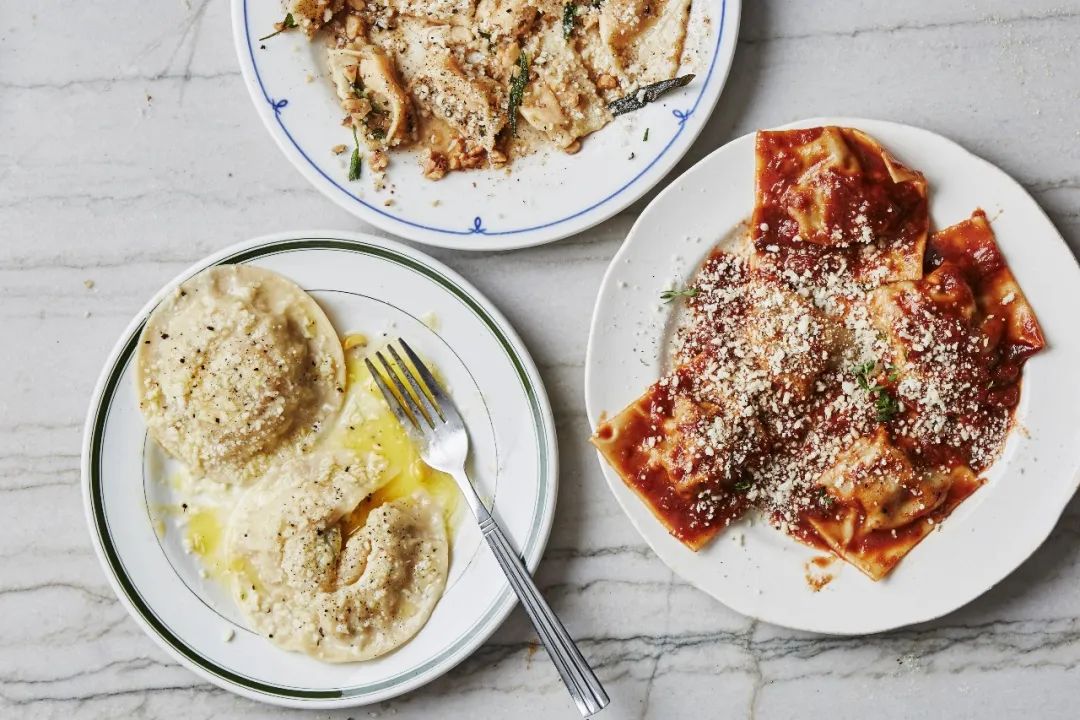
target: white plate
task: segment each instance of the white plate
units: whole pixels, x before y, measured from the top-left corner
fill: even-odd
[[[342,112],[326,74],[322,41],[311,44],[301,32],[284,33],[264,42],[259,41],[283,15],[282,3],[276,1],[232,0],[234,38],[244,78],[259,115],[285,155],[316,188],[357,217],[395,235],[437,246],[475,250],[497,250],[525,247],[553,241],[582,231],[616,214],[641,196],[670,171],[700,133],[719,96],[729,71],[738,33],[741,0],[694,0],[691,22],[696,57],[681,69],[698,75],[691,84],[638,111],[624,115],[583,143],[582,151],[572,156],[560,152],[542,153],[515,161],[510,176],[501,171],[454,173],[435,183],[423,177],[417,161],[408,155],[395,156],[388,176],[396,192],[374,192],[369,176],[352,183],[346,181],[348,153],[334,157],[329,148],[352,140],[340,123]],[[388,197],[394,197],[393,205],[383,205]],[[650,138],[642,141],[646,127]]]
[[[278,271],[307,289],[328,314],[340,334],[362,332],[373,338],[383,331],[402,336],[440,369],[470,431],[472,475],[482,497],[493,498],[494,510],[532,570],[540,560],[550,530],[557,490],[557,452],[551,413],[541,379],[520,340],[498,312],[456,273],[413,249],[368,236],[336,232],[283,233],[242,243],[197,263],[160,291],[136,316],[121,337],[104,368],[92,400],[85,430],[82,469],[85,507],[95,547],[117,595],[146,632],[193,671],[224,688],[263,701],[285,705],[322,708],[361,705],[389,698],[428,682],[464,659],[495,630],[517,601],[470,517],[460,517],[453,530],[448,588],[422,632],[395,652],[371,662],[331,665],[279,649],[245,628],[223,588],[199,577],[197,564],[185,553],[171,527],[159,539],[149,513],[166,490],[169,469],[155,443],[148,441],[134,392],[131,357],[146,318],[161,299],[185,278],[215,263],[249,263]],[[419,319],[434,313],[433,329]],[[232,629],[236,637],[227,643],[223,638]]]
[[[741,522],[700,552],[693,553],[672,537],[612,470],[600,460],[610,488],[637,529],[663,561],[685,579],[740,613],[782,626],[841,635],[876,632],[938,617],[971,601],[1005,577],[1042,544],[1080,482],[1080,383],[1076,371],[1080,358],[1076,314],[1080,307],[1080,270],[1060,235],[1026,190],[1000,170],[934,133],[894,123],[850,118],[814,118],[787,127],[838,125],[862,128],[905,163],[924,172],[930,184],[930,213],[935,228],[966,219],[976,207],[985,208],[1011,267],[1042,323],[1049,346],[1027,364],[1018,419],[1027,432],[1012,432],[1002,459],[988,472],[988,483],[958,508],[939,530],[918,545],[887,579],[875,584],[852,567],[835,562],[836,578],[817,594],[809,590],[803,564],[816,553],[761,522]],[[591,328],[585,376],[587,410],[593,425],[601,413],[620,410],[659,377],[666,322],[672,309],[658,301],[661,290],[684,284],[717,240],[749,216],[753,206],[754,138],[748,134],[720,148],[685,173],[647,207],[611,263],[600,289]],[[732,541],[742,532],[745,544]]]

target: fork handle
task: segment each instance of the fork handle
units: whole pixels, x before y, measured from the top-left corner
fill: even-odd
[[[582,715],[587,717],[600,711],[610,702],[601,684],[561,622],[539,591],[520,557],[511,545],[500,527],[487,510],[481,506],[482,516],[478,518],[483,535],[527,613],[540,639]]]

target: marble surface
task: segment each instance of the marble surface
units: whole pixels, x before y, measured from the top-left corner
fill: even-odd
[[[108,350],[128,319],[158,287],[189,263],[234,241],[288,227],[364,228],[313,190],[282,157],[256,119],[234,59],[226,1],[77,3],[47,1],[0,4],[0,364],[6,381],[0,386],[0,716],[7,718],[154,718],[575,717],[575,713],[519,610],[472,659],[432,685],[394,701],[353,711],[306,713],[260,706],[203,683],[160,651],[117,604],[89,544],[79,486],[79,439],[89,394]],[[643,203],[591,231],[552,246],[511,253],[433,253],[476,283],[516,325],[541,368],[555,408],[563,460],[558,515],[537,580],[592,659],[614,700],[605,718],[753,718],[834,717],[1074,718],[1080,699],[1080,501],[1073,501],[1047,543],[1011,577],[971,605],[930,624],[868,638],[822,638],[751,622],[676,579],[647,549],[609,495],[589,446],[581,389],[588,320],[600,276]],[[729,139],[757,128],[822,114],[880,117],[920,125],[945,134],[1015,175],[1045,208],[1075,251],[1080,250],[1080,87],[1077,74],[1080,1],[747,2],[731,78],[713,118],[681,169]]]

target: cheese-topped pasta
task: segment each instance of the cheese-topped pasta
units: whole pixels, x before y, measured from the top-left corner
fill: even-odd
[[[626,410],[600,423],[592,442],[676,537],[697,550],[746,510],[755,506],[782,530],[810,544],[833,551],[877,581],[889,573],[905,555],[983,482],[978,476],[997,459],[1013,420],[1023,362],[1045,344],[1035,316],[1006,264],[982,211],[928,238],[927,183],[862,132],[847,128],[828,127],[757,134],[756,205],[744,243],[715,250],[684,291],[688,312],[675,333],[672,369]]]
[[[140,407],[152,436],[172,455],[185,462],[192,471],[225,482],[247,482],[263,471],[272,460],[308,449],[341,406],[346,366],[336,331],[315,301],[293,282],[269,270],[245,265],[211,267],[180,285],[149,317],[141,337],[135,373]]]
[[[570,153],[578,152],[583,138],[607,125],[615,116],[609,104],[638,94],[644,87],[675,78],[681,66],[691,0],[613,0],[569,3],[553,0],[499,0],[419,2],[415,0],[377,0],[369,3],[338,0],[288,0],[285,6],[308,37],[321,36],[327,43],[327,66],[348,127],[354,130],[358,148],[369,149],[372,169],[380,172],[390,160],[387,151],[413,147],[420,149],[425,176],[437,180],[450,171],[500,167],[541,147],[551,147]]]
[[[226,547],[233,567],[233,596],[254,628],[285,649],[302,651],[327,662],[342,662],[369,659],[387,653],[411,638],[426,622],[443,591],[447,575],[448,542],[441,508],[422,492],[368,510],[361,503],[384,483],[381,460],[372,454],[365,459],[348,451],[315,453],[274,467],[259,485],[248,490],[231,517]]]

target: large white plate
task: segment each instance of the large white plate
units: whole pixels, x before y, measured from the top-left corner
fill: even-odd
[[[116,593],[144,630],[183,664],[221,687],[256,699],[285,705],[320,708],[359,705],[386,699],[430,681],[464,659],[498,627],[516,601],[470,516],[458,519],[452,536],[449,587],[422,632],[395,652],[370,662],[333,665],[281,650],[246,628],[224,590],[212,580],[200,578],[198,565],[184,553],[178,532],[169,526],[159,538],[149,512],[167,499],[169,466],[154,442],[148,442],[134,392],[131,357],[147,315],[180,282],[211,264],[249,263],[278,271],[307,289],[326,311],[339,333],[363,332],[373,339],[383,332],[403,337],[438,367],[460,407],[470,433],[472,477],[532,569],[539,563],[551,525],[557,490],[557,453],[552,418],[540,377],[520,340],[492,305],[456,273],[415,250],[369,236],[331,232],[283,233],[242,243],[197,263],[160,291],[134,318],[110,355],[93,396],[85,430],[82,470],[85,507],[95,547]],[[223,638],[232,629],[236,637],[227,643]]]
[[[1001,247],[1044,328],[1049,346],[1027,364],[1018,416],[1023,432],[1012,432],[1002,459],[988,473],[988,483],[915,549],[887,579],[874,584],[855,569],[836,562],[837,577],[816,594],[809,589],[803,564],[816,553],[761,522],[740,522],[698,554],[673,539],[615,473],[601,461],[610,488],[637,529],[664,562],[690,582],[740,613],[787,627],[842,635],[876,632],[938,617],[971,601],[1005,577],[1043,542],[1080,482],[1080,383],[1076,371],[1080,358],[1076,314],[1080,307],[1080,270],[1063,240],[1029,194],[1005,173],[939,135],[896,123],[849,118],[814,118],[787,127],[807,127],[830,124],[857,127],[869,133],[905,163],[924,172],[930,184],[930,208],[933,225],[943,227],[966,218],[978,206],[988,212]],[[601,413],[618,411],[658,378],[670,307],[659,304],[660,291],[684,284],[717,240],[749,216],[753,205],[754,148],[751,134],[724,145],[692,168],[648,205],[610,265],[599,292],[592,323],[585,372],[586,405],[593,426]]]
[[[325,49],[321,41],[309,43],[301,32],[287,33],[259,42],[283,16],[281,1],[232,0],[234,38],[244,79],[259,114],[283,153],[317,189],[357,217],[393,234],[432,245],[471,250],[498,250],[536,245],[576,234],[614,215],[640,197],[670,171],[700,133],[719,96],[729,71],[738,33],[741,0],[695,0],[692,9],[692,37],[682,71],[698,74],[690,85],[641,110],[623,116],[585,142],[579,154],[542,153],[516,161],[509,176],[500,170],[452,173],[436,183],[424,178],[416,161],[408,155],[395,157],[389,174],[396,193],[375,192],[368,177],[352,183],[346,181],[348,154],[333,156],[329,148],[352,140],[340,124],[341,111],[324,70]],[[394,197],[393,205],[383,205],[388,197]]]

